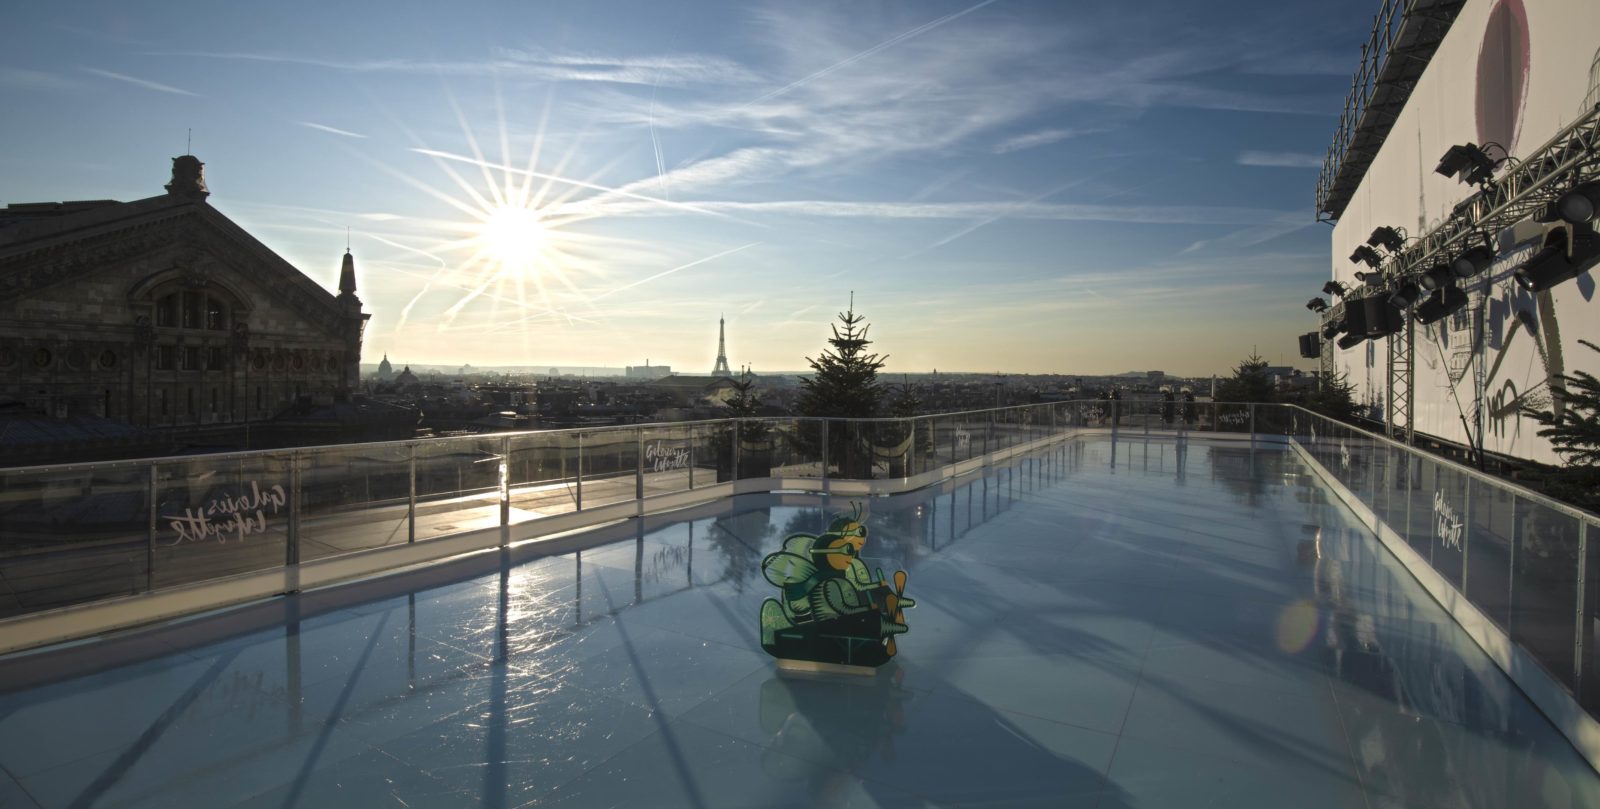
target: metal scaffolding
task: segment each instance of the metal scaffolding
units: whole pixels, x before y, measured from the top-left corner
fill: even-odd
[[[1316,187],[1317,218],[1321,221],[1337,220],[1350,201],[1415,86],[1466,0],[1384,0],[1367,43],[1363,45],[1361,65],[1353,78],[1332,143]]]

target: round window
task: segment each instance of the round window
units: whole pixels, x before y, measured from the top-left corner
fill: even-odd
[[[98,358],[98,362],[100,367],[108,369],[115,367],[117,363],[117,355],[113,351],[108,349],[101,352]]]
[[[66,358],[66,363],[69,368],[76,370],[80,370],[86,367],[88,361],[86,353],[81,347],[74,346],[67,351]]]
[[[34,350],[32,357],[32,361],[34,366],[38,368],[46,368],[50,366],[53,356],[49,349],[41,347]]]

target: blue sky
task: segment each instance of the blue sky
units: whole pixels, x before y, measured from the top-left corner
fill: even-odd
[[[1327,276],[1329,229],[1313,221],[1313,186],[1376,2],[992,2],[344,4],[28,4],[10,9],[0,39],[0,202],[154,196],[193,127],[193,152],[206,162],[212,204],[331,290],[348,227],[368,312],[367,361],[535,365],[666,364],[704,374],[714,359],[717,316],[727,314],[730,361],[768,370],[802,369],[852,292],[892,370],[1100,373],[1150,368],[1188,374],[1223,372],[1252,349],[1296,364],[1294,335],[1316,325],[1302,306]]]

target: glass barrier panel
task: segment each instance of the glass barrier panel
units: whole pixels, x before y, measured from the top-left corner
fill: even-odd
[[[284,566],[291,512],[302,507],[303,499],[293,490],[291,450],[268,454],[218,458],[196,456],[175,461],[165,460],[156,463],[156,529],[151,555],[152,589],[208,580],[245,572]]]
[[[1410,453],[1401,448],[1385,444],[1384,451],[1387,463],[1384,500],[1385,512],[1379,516],[1402,540],[1408,541],[1408,529],[1409,509],[1412,498],[1412,488],[1416,465]]]
[[[863,430],[869,437],[875,477],[893,479],[906,478],[913,474],[914,453],[913,449],[915,441],[914,429],[915,421],[910,419],[887,420],[862,423]]]
[[[939,453],[940,444],[937,439],[936,420],[929,418],[919,418],[911,421],[913,436],[911,451],[912,455],[911,475],[919,475],[935,470],[944,463]]]
[[[639,453],[639,432],[635,429],[610,429],[583,432],[580,449],[583,492],[583,505],[585,509],[636,499],[636,493]]]
[[[1016,443],[1016,410],[1004,410],[992,413],[989,420],[990,428],[991,452],[996,452],[1013,447]]]
[[[773,475],[789,478],[821,478],[823,474],[820,422],[801,419],[773,419],[768,421],[773,431],[774,453]]]
[[[1430,460],[1410,453],[1406,464],[1410,474],[1410,484],[1407,490],[1408,501],[1406,529],[1400,532],[1406,539],[1408,543],[1423,559],[1431,564],[1434,552],[1437,548],[1434,507],[1436,494],[1438,490],[1438,464]]]
[[[1576,634],[1579,519],[1523,497],[1517,497],[1515,523],[1519,534],[1513,552],[1510,615],[1510,633],[1513,641],[1524,647],[1556,679],[1571,689],[1573,685]]]
[[[1468,552],[1464,591],[1470,601],[1503,630],[1509,626],[1509,599],[1511,590],[1512,554],[1516,542],[1515,497],[1507,489],[1476,479],[1471,479],[1468,492],[1467,546]]]
[[[1394,471],[1392,467],[1392,458],[1388,447],[1375,439],[1368,439],[1370,448],[1369,460],[1372,466],[1371,476],[1372,486],[1372,507],[1374,514],[1379,521],[1387,523],[1388,515],[1393,498],[1392,491],[1393,487],[1392,478]]]
[[[734,481],[734,430],[732,421],[718,421],[696,425],[695,444],[696,486]]]
[[[133,594],[146,590],[149,552],[148,465],[121,465],[77,471],[0,472],[0,575],[6,586],[0,601],[0,618],[71,604]]]
[[[577,509],[578,479],[578,438],[575,432],[540,432],[516,435],[510,438],[510,458],[509,469],[510,503],[509,524],[516,524],[552,514],[568,513]]]
[[[409,448],[404,445],[354,445],[341,447],[301,450],[301,506],[299,514],[300,560],[305,561],[357,550],[393,544],[405,544],[409,539]]]
[[[1285,406],[1276,404],[1256,404],[1255,409],[1254,432],[1259,435],[1287,435],[1290,431],[1289,408]]]
[[[1432,545],[1431,563],[1436,572],[1459,591],[1463,589],[1463,575],[1465,571],[1465,560],[1472,550],[1467,547],[1470,506],[1468,499],[1468,474],[1446,465],[1429,461],[1428,466],[1434,469],[1434,486],[1431,499]]]
[[[646,497],[689,490],[693,451],[692,428],[688,426],[655,426],[641,428],[643,452],[643,490]]]
[[[415,535],[417,542],[500,526],[499,468],[502,461],[500,438],[452,437],[424,441],[416,444],[416,484]]]
[[[738,470],[737,477],[741,479],[764,478],[771,476],[774,458],[775,437],[770,423],[760,419],[743,419],[738,422]]]

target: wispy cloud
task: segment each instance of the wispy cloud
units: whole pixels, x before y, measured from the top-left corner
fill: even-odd
[[[1084,133],[1079,130],[1067,128],[1047,129],[1029,133],[1006,139],[995,146],[992,151],[996,154],[1004,154],[1050,144],[1058,142]]]
[[[153,81],[101,69],[86,67],[81,68],[86,72],[106,78],[128,83],[148,89],[166,93],[188,96],[199,96],[197,93],[173,86]]]
[[[1304,168],[1322,168],[1324,160],[1322,155],[1288,152],[1246,151],[1238,154],[1237,163],[1246,166]]]
[[[358,73],[390,73],[456,76],[485,76],[494,75],[544,81],[594,82],[633,85],[665,84],[679,86],[701,83],[748,83],[756,80],[756,75],[734,62],[716,57],[692,55],[621,57],[554,54],[510,48],[496,48],[488,58],[457,60],[424,60],[405,58],[351,60],[281,52],[169,51],[149,52],[144,55],[260,62],[303,66]]]
[[[320,131],[352,138],[367,139],[367,135],[312,122],[306,122],[302,121],[299,125]]]

